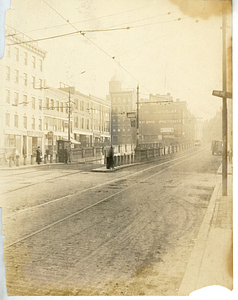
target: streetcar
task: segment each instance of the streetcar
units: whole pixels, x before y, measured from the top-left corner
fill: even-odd
[[[221,140],[212,140],[211,147],[212,155],[222,155],[223,148],[223,144]]]

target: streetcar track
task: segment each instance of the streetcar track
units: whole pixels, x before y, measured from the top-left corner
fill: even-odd
[[[73,173],[69,172],[70,173],[66,174],[56,177],[52,179],[48,179],[43,181],[34,183],[17,188],[0,194],[1,195],[3,195],[11,193],[19,190],[20,189],[28,188],[28,187],[44,183],[48,181],[49,180],[57,179],[63,177],[65,177],[79,173],[83,173],[82,169]],[[177,160],[181,158],[185,157],[190,154],[190,152],[194,149],[189,149],[187,152],[189,153],[185,155],[177,158],[166,161],[160,164],[159,165],[163,165],[165,163],[169,163],[169,162]],[[151,168],[159,166],[157,164],[156,166],[152,166]],[[126,177],[121,177],[122,179],[127,177],[125,176]],[[147,162],[143,162],[144,165]],[[165,158],[168,158],[168,156],[166,157],[165,155]],[[31,172],[27,172],[27,173],[31,173]],[[33,172],[34,174],[36,171]],[[140,171],[136,172],[139,173]],[[149,167],[148,170],[150,169]],[[143,169],[142,172],[144,171]],[[146,168],[145,170],[147,170]]]
[[[71,173],[70,171],[66,176],[66,174],[55,177],[51,179],[47,179],[43,181],[34,183],[20,187],[17,188],[6,192],[0,194],[1,195],[3,195],[11,193],[19,190],[20,189],[28,188],[28,187],[40,184],[47,182],[49,182],[51,180],[60,179],[58,178],[69,176],[74,175],[78,173],[81,173],[81,170]],[[44,174],[42,175],[41,173],[42,176],[46,174]]]
[[[118,190],[118,184],[115,183],[121,182],[124,183],[128,178],[144,172],[154,168],[162,166],[171,162],[171,160],[160,163],[159,163],[154,166],[129,174],[116,179],[111,180],[101,184],[78,191],[72,194],[67,195],[59,198],[54,199],[50,201],[33,206],[27,208],[13,213],[3,217],[3,219],[8,218],[15,215],[40,207],[59,201],[71,196],[76,196],[89,191],[108,185],[110,189],[110,185],[111,185],[111,189],[113,189],[113,183],[116,190],[117,188]],[[189,153],[185,155],[178,158],[173,159],[172,162],[181,159],[190,155],[192,153]],[[138,183],[138,180],[129,178],[131,179],[128,179],[136,182],[132,185],[140,183],[146,183],[142,180],[141,179]],[[69,173],[73,175],[79,172],[74,172],[73,174]],[[64,175],[62,177],[66,176],[68,175]],[[23,188],[25,187],[20,187]]]
[[[100,200],[95,203],[90,205],[75,212],[61,219],[41,228],[42,229],[36,230],[36,231],[24,236],[5,246],[5,250],[6,249],[22,241],[50,228],[77,215],[98,205],[103,202],[107,201],[113,197],[118,195],[140,183],[142,181],[147,180],[163,172],[164,171],[169,169],[190,159],[196,156],[202,152],[204,150],[200,150],[193,155],[190,153],[179,158],[175,159],[172,160],[174,161],[189,156],[188,158],[182,160],[159,171],[154,174],[149,176],[145,179],[144,178],[133,184],[115,193],[114,194]],[[171,159],[170,161],[163,162],[162,164],[150,167],[144,170],[141,170],[135,173],[130,174],[116,180],[111,180],[113,181],[111,182],[120,180],[124,178],[130,177],[135,175],[149,170],[165,164],[167,163],[171,163]],[[98,186],[104,186],[104,185],[108,184],[108,182],[106,183],[101,184]],[[95,187],[90,187],[92,188],[86,189],[88,190],[95,189]]]

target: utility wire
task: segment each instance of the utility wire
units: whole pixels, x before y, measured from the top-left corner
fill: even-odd
[[[59,35],[52,36],[43,38],[35,39],[28,41],[24,41],[11,44],[7,44],[8,46],[12,46],[16,45],[29,43],[34,42],[38,42],[40,41],[53,39],[68,36],[78,34],[84,35],[87,32],[93,32],[108,31],[125,30],[131,29],[129,28],[131,27],[128,27],[124,28],[119,28],[109,29],[105,29],[99,30],[101,29],[93,30],[78,30],[74,32],[71,32]],[[13,35],[8,35],[10,36],[6,36],[6,37],[15,36]]]
[[[95,18],[93,18],[81,21],[70,23],[72,24],[87,23],[85,22],[93,21],[97,20],[114,16],[123,14],[134,11],[158,5],[160,3],[156,3],[152,5],[148,5],[141,7],[137,8],[126,11],[116,13],[99,17]],[[47,26],[49,27],[41,28],[37,29],[28,31],[26,33],[42,30],[49,29],[57,27],[67,26],[69,24],[60,24],[62,25]],[[48,3],[47,3],[44,1],[48,6],[49,6]],[[67,23],[69,23],[68,21],[67,19]]]
[[[115,56],[112,56],[107,52],[103,49],[90,39],[86,36],[83,34],[82,36],[92,43],[95,46],[99,49],[105,54],[113,59],[116,63],[120,65],[121,68],[125,71],[134,79],[143,87],[147,90],[150,91],[142,84],[128,71],[115,59]],[[50,5],[44,0],[43,1],[50,7],[59,15],[68,23],[69,23],[70,26],[77,30],[78,30],[75,26],[71,24],[68,20],[59,13]]]
[[[24,41],[11,44],[7,44],[7,46],[12,46],[16,45],[29,43],[33,42],[37,42],[47,40],[64,37],[67,36],[78,34],[80,34],[85,37],[85,33],[100,32],[107,32],[114,31],[127,30],[142,27],[158,24],[165,23],[169,23],[183,20],[184,19],[191,18],[190,17],[186,17],[182,18],[178,18],[173,20],[156,22],[152,23],[144,24],[135,26],[131,26],[115,28],[109,28],[95,29],[79,30],[74,26],[72,27],[78,31],[66,33],[64,34],[41,38],[37,39],[33,39],[29,41]],[[18,34],[11,34],[4,37],[11,37],[16,35]],[[128,22],[130,23],[123,23],[118,25],[122,25],[131,23],[133,22]],[[24,35],[24,33],[21,32],[19,33]],[[70,22],[69,25],[71,25]]]

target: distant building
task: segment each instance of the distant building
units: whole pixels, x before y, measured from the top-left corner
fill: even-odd
[[[195,120],[194,116],[190,113],[187,107],[187,103],[178,99],[174,102],[170,94],[164,95],[152,95],[152,93],[148,99],[141,99],[140,102],[141,103],[140,108],[139,120],[140,126],[139,130],[140,134],[140,143],[153,143],[157,142],[168,143],[185,141],[194,140],[195,136]]]
[[[113,145],[132,144],[136,144],[136,128],[132,123],[131,125],[131,121],[127,116],[127,112],[135,111],[136,101],[136,94],[134,90],[121,90],[121,83],[117,76],[113,76],[109,83],[109,97],[111,104],[111,137]]]
[[[29,156],[34,153],[37,147],[43,145],[43,113],[42,106],[45,82],[44,77],[44,67],[43,63],[47,52],[38,47],[37,43],[32,41],[29,37],[20,33],[16,30],[9,26],[5,25],[6,33],[6,44],[4,57],[1,59],[0,72],[0,103],[1,107],[0,112],[0,147],[5,148],[14,147],[19,151],[20,155],[24,154]]]

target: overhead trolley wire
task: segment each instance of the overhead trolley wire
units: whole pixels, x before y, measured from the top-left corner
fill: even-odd
[[[86,36],[84,36],[86,35],[81,33],[81,35],[89,41],[100,50],[105,54],[115,61],[121,68],[125,71],[134,79],[143,87],[148,91],[150,92],[147,88],[136,79],[132,74],[119,63],[120,62],[115,59],[115,56],[112,56],[98,45]],[[43,1],[59,15],[72,27],[77,30],[78,30],[75,26],[70,23],[67,19],[58,12],[50,5],[44,0],[41,1]]]
[[[127,13],[138,10],[158,5],[160,3],[154,3],[156,4],[148,5],[141,7],[133,9],[126,11],[116,13],[103,16],[89,19],[76,22],[70,23],[72,24],[87,23],[85,22],[93,21],[97,20],[114,16]],[[58,25],[50,26],[33,30],[27,31],[26,33],[42,30],[49,29],[57,27],[67,26],[69,24],[60,24],[62,25]],[[67,23],[69,23],[68,20],[67,21],[66,19]],[[49,4],[45,2],[46,1],[43,1],[47,4]]]

